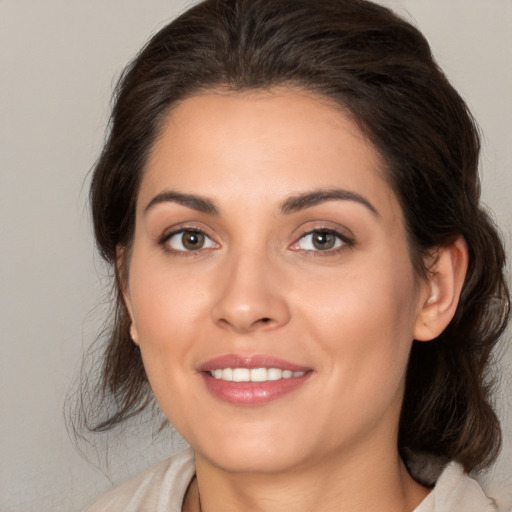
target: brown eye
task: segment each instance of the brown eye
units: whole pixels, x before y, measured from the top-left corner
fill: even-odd
[[[336,237],[333,233],[319,231],[311,234],[312,238],[312,243],[315,248],[319,250],[328,250],[334,248],[336,243]]]
[[[172,250],[181,252],[188,251],[195,251],[208,248],[213,248],[217,246],[214,241],[201,231],[184,229],[170,235],[165,242]]]
[[[182,235],[182,244],[186,249],[191,250],[196,250],[202,248],[204,245],[205,238],[204,234],[197,232],[184,232]]]
[[[305,234],[294,244],[294,248],[303,251],[328,251],[336,249],[344,245],[351,245],[351,242],[346,237],[335,231],[324,229],[318,229]]]

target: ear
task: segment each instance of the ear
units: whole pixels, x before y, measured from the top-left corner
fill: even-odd
[[[130,336],[134,343],[138,345],[138,333],[134,321],[131,298],[129,289],[128,270],[129,258],[128,249],[124,247],[118,246],[116,249],[116,256],[115,271],[117,286],[121,294],[126,311],[130,319]]]
[[[463,237],[459,236],[456,240],[445,246],[440,247],[435,253],[435,260],[428,270],[425,293],[422,294],[422,303],[414,327],[414,339],[421,341],[429,341],[439,336],[452,320],[458,304],[468,265],[468,252],[467,245]]]

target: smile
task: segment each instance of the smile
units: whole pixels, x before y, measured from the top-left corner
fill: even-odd
[[[208,391],[217,399],[223,402],[238,406],[247,407],[261,406],[294,393],[306,386],[315,372],[312,368],[281,359],[270,355],[260,354],[245,355],[235,354],[227,354],[211,359],[199,365],[197,369]]]
[[[231,382],[258,382],[277,381],[283,379],[289,379],[301,377],[307,372],[303,371],[294,371],[277,368],[220,368],[209,372],[210,375],[216,379]]]

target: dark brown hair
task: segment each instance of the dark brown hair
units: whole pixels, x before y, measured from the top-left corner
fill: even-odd
[[[90,195],[96,241],[102,255],[115,271],[116,250],[130,247],[134,232],[136,199],[147,156],[167,114],[178,101],[214,87],[238,91],[288,85],[325,96],[354,118],[386,163],[384,171],[404,210],[412,259],[419,274],[424,273],[423,256],[463,235],[469,247],[469,268],[457,312],[447,329],[434,341],[413,344],[408,371],[398,442],[400,450],[425,451],[461,462],[467,470],[485,467],[495,459],[500,447],[500,425],[490,402],[492,383],[490,371],[494,347],[507,324],[510,302],[503,270],[506,257],[497,231],[481,204],[478,171],[479,135],[466,105],[434,61],[427,41],[418,30],[383,6],[362,0],[207,0],[196,5],[157,33],[126,69],[117,87],[108,137],[93,174]],[[130,341],[128,316],[123,304],[118,279],[114,320],[106,340],[101,377],[90,411],[108,403],[108,414],[96,422],[89,420],[85,423],[92,430],[106,430],[147,408],[153,400],[138,348]]]

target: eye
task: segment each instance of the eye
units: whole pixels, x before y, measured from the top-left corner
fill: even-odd
[[[182,230],[172,233],[164,239],[164,244],[174,251],[195,251],[203,249],[215,248],[217,245],[214,241],[203,232],[195,229],[182,229]]]
[[[350,241],[343,235],[333,230],[327,229],[318,229],[305,234],[293,245],[293,249],[307,251],[328,251],[337,249],[346,244],[350,244]]]

